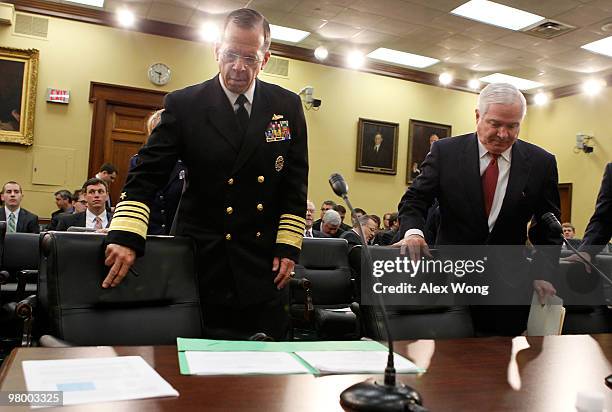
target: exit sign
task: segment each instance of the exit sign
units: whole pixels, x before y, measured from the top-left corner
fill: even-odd
[[[47,88],[46,99],[47,102],[56,103],[68,104],[70,99],[70,91],[68,90],[57,89],[51,88]]]

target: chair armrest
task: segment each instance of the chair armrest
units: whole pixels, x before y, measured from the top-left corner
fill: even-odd
[[[71,347],[74,345],[72,345],[68,342],[58,338],[52,335],[42,335],[39,340],[39,344],[41,347],[54,348],[58,348]]]
[[[33,317],[34,311],[36,307],[37,301],[36,295],[32,295],[17,303],[15,309],[15,316],[23,320],[22,341],[22,346],[27,347],[32,346],[32,335]]]
[[[18,301],[22,300],[25,294],[26,290],[26,285],[30,279],[34,278],[35,280],[38,276],[38,270],[22,270],[17,273],[17,279],[16,298]]]
[[[303,290],[305,295],[304,310],[304,320],[310,322],[313,317],[314,307],[312,299],[311,286],[311,282],[306,278],[291,278],[290,282],[290,286],[291,290]]]

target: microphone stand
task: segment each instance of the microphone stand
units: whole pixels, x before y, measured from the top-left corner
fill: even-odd
[[[385,305],[380,294],[376,294],[379,306],[381,310],[385,329],[387,333],[388,350],[388,359],[385,371],[383,385],[373,379],[369,379],[351,386],[343,391],[340,396],[340,404],[345,410],[356,411],[374,411],[378,412],[397,411],[427,412],[427,408],[421,407],[422,401],[420,394],[411,387],[396,381],[396,371],[394,367],[394,357],[393,342],[388,322],[388,318]],[[356,222],[365,257],[366,261],[367,279],[371,279],[372,259],[361,226],[355,216],[354,210],[346,193],[339,194],[346,203],[351,213],[354,227]]]

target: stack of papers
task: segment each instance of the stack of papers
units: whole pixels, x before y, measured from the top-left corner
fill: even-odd
[[[22,364],[27,391],[63,391],[63,404],[68,405],[172,396],[176,398],[180,394],[166,381],[140,356],[122,356],[118,357],[71,359],[56,360],[23,361]]]
[[[362,373],[383,373],[386,366],[388,350],[384,345],[374,341],[332,341],[310,342],[267,342],[231,341],[177,338],[180,372],[186,375],[235,375],[258,374],[302,374],[306,373],[316,375]],[[396,353],[394,359],[396,369],[398,373],[420,373],[425,371]]]
[[[563,300],[557,296],[548,297],[545,305],[540,304],[537,294],[534,291],[528,320],[527,331],[527,336],[537,336],[560,335],[562,332],[565,314],[565,309],[563,306]]]

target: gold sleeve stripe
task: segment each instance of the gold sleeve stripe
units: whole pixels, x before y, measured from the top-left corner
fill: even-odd
[[[303,234],[304,232],[304,228],[300,228],[293,225],[280,224],[279,226],[279,230],[285,230],[293,232],[300,234]]]
[[[301,249],[302,242],[303,236],[303,232],[299,233],[295,233],[292,231],[282,230],[282,229],[278,231],[277,236],[276,243],[280,243],[285,244]]]
[[[135,201],[123,201],[118,203],[110,225],[110,230],[124,231],[134,233],[146,239],[150,209],[146,204]]]
[[[127,210],[135,212],[140,212],[148,218],[150,214],[150,210],[148,206],[142,202],[132,201],[122,201],[117,204],[116,209],[117,213],[119,211]]]
[[[283,223],[289,221],[294,221],[298,223],[299,224],[305,225],[305,218],[300,216],[289,214],[282,214],[280,218],[280,222]]]
[[[143,222],[143,223],[148,224],[148,219],[140,214],[136,214],[124,211],[121,211],[123,212],[113,214],[113,219],[120,218],[136,219]]]
[[[138,219],[129,218],[123,217],[114,217],[111,221],[110,230],[111,232],[115,230],[135,233],[145,239],[146,237],[148,225],[142,221]]]

